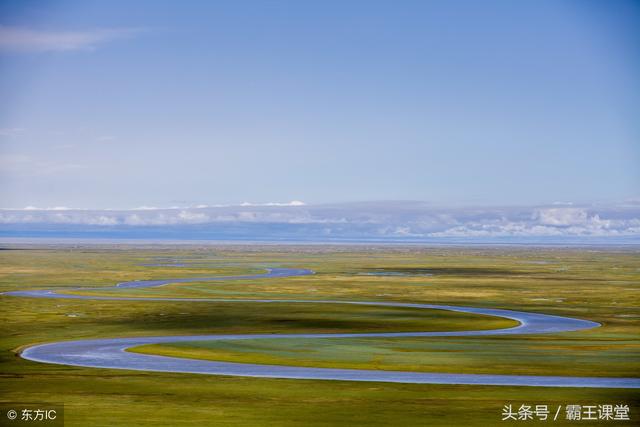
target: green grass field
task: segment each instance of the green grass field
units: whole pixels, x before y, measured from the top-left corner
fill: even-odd
[[[204,277],[259,273],[265,267],[298,267],[316,270],[316,276],[225,282],[195,282],[154,288],[71,292],[99,295],[250,299],[258,298],[359,300],[416,302],[514,309],[577,317],[601,322],[603,327],[582,332],[532,336],[383,339],[350,339],[243,341],[188,343],[139,347],[136,351],[218,360],[310,366],[473,373],[637,377],[640,369],[640,251],[629,249],[414,248],[407,247],[249,246],[196,247],[63,246],[0,251],[0,292],[19,289],[66,288],[74,286],[107,287],[124,280]],[[17,357],[20,348],[36,343],[85,338],[176,334],[447,330],[488,329],[512,326],[508,320],[434,310],[318,304],[257,304],[198,302],[44,300],[1,296],[0,399],[4,402],[64,402],[66,426],[156,425],[268,426],[403,426],[500,425],[502,405],[511,405],[630,404],[632,425],[640,420],[639,390],[420,385],[262,379],[90,369],[33,363]],[[187,265],[179,268],[169,266],[174,259]],[[577,422],[555,421],[556,425],[573,425]]]

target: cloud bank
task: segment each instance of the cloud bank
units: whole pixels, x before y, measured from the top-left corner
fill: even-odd
[[[601,239],[640,242],[640,204],[635,202],[613,205],[560,205],[517,207],[438,207],[419,202],[379,202],[324,205],[306,205],[301,202],[290,203],[244,204],[237,206],[206,206],[168,209],[150,208],[126,210],[81,210],[62,207],[42,209],[31,207],[23,209],[7,209],[0,211],[0,236],[33,236],[49,235],[64,237],[66,233],[102,236],[134,236],[183,238],[261,240],[266,239],[315,240],[413,241],[514,239],[519,240]]]

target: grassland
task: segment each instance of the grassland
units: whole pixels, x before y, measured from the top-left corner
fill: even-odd
[[[222,360],[316,366],[482,373],[595,376],[638,376],[640,364],[640,252],[633,250],[450,248],[250,247],[64,247],[0,251],[0,291],[81,286],[106,287],[120,281],[177,277],[206,277],[253,273],[267,267],[301,267],[315,269],[316,276],[257,281],[195,282],[148,289],[69,291],[105,295],[249,299],[253,298],[370,300],[432,303],[526,310],[584,318],[601,322],[603,327],[588,331],[545,336],[430,338],[426,339],[286,340],[209,343],[151,346],[138,351]],[[32,363],[16,357],[20,348],[34,343],[83,338],[172,334],[448,330],[508,327],[506,320],[429,310],[314,304],[262,304],[142,301],[138,302],[27,299],[2,296],[0,316],[0,400],[7,402],[28,401],[65,402],[67,425],[221,425],[225,426],[432,425],[500,425],[501,405],[526,403],[550,405],[628,403],[638,413],[638,391],[554,388],[418,385],[259,379],[89,369]],[[175,259],[186,266],[171,267]]]

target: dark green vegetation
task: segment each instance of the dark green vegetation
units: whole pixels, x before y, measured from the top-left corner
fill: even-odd
[[[588,331],[545,336],[429,338],[422,339],[288,340],[205,343],[194,345],[152,346],[143,350],[225,360],[308,365],[452,372],[595,376],[638,376],[640,361],[640,252],[632,250],[491,249],[300,247],[67,247],[0,251],[0,291],[79,286],[109,286],[125,280],[243,274],[259,272],[262,267],[303,267],[315,269],[317,276],[234,282],[203,282],[171,285],[154,289],[90,291],[96,294],[249,299],[256,298],[336,299],[417,302],[518,309],[578,317],[602,322],[604,327]],[[631,418],[637,420],[639,391],[555,388],[415,385],[258,379],[89,369],[32,363],[15,356],[20,347],[38,342],[95,337],[219,333],[450,330],[509,327],[509,321],[439,311],[317,304],[270,304],[45,300],[1,296],[0,401],[38,401],[65,402],[67,425],[214,425],[231,426],[372,425],[500,425],[501,405],[526,403],[554,405],[624,403],[632,406]],[[170,266],[174,259],[188,266],[180,268]],[[156,267],[139,264],[163,264]]]

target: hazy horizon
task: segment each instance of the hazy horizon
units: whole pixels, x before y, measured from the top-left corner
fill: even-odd
[[[0,209],[0,237],[60,237],[118,239],[140,239],[272,241],[435,242],[599,242],[640,243],[640,200],[631,200],[616,204],[576,204],[562,203],[532,206],[440,206],[430,203],[413,201],[340,203],[312,205],[297,201],[285,203],[251,204],[161,208],[145,207],[134,209],[71,209],[60,207],[48,209]]]

